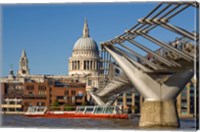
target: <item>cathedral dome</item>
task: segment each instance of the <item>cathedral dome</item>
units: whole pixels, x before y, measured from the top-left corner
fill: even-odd
[[[89,30],[88,25],[86,19],[85,21],[83,31],[83,36],[77,40],[75,44],[74,43],[73,51],[90,51],[94,52],[99,53],[98,45],[96,43],[92,38],[90,38],[89,34]]]
[[[83,37],[79,39],[78,39],[75,44],[73,50],[74,51],[87,51],[85,50],[90,51],[99,52],[99,51],[98,47],[96,43],[93,39],[88,37],[89,38],[85,38]]]

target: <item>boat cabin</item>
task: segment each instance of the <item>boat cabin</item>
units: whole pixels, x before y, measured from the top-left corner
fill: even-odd
[[[121,113],[120,109],[116,106],[77,106],[75,111],[68,111],[68,113],[81,114],[121,114]],[[27,112],[25,114],[27,115],[32,114],[30,115],[39,114],[45,114],[46,110],[47,112],[47,107],[39,106],[32,106],[30,107],[29,107]],[[59,112],[63,113],[65,111],[54,111],[54,113],[59,113],[57,112],[61,113]],[[51,112],[50,110],[48,113]]]

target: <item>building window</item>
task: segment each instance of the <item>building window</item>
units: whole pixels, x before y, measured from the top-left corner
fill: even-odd
[[[127,98],[127,102],[132,102],[132,99],[131,98]]]
[[[30,90],[34,90],[34,86],[33,85],[29,85],[25,87],[27,88],[25,89]]]
[[[92,80],[88,80],[88,86],[92,85]]]
[[[75,89],[74,91],[73,89],[71,92],[71,95],[75,95],[76,93]]]
[[[17,101],[17,104],[21,104],[22,102],[21,101]]]
[[[46,91],[39,91],[38,94],[41,95],[46,95]]]
[[[63,99],[65,97],[61,96],[57,96],[56,99],[58,100],[59,99]]]
[[[121,102],[124,100],[121,98],[120,98],[116,101]]]
[[[65,95],[68,95],[69,93],[69,91],[67,89],[65,92]]]
[[[11,101],[10,104],[15,104],[15,102],[13,101]]]
[[[126,93],[127,96],[132,96],[132,93]]]
[[[84,95],[83,91],[78,91],[78,97],[83,97]]]
[[[29,106],[29,103],[27,102],[24,103],[25,106]]]
[[[43,102],[40,104],[43,106],[45,106],[45,103]]]
[[[38,90],[44,90],[42,91],[46,90],[46,86],[39,85],[38,88]]]
[[[33,95],[33,91],[28,91],[29,96],[30,95]]]
[[[118,98],[117,103],[117,105],[122,105],[123,103],[123,99],[122,98]]]
[[[116,77],[118,75],[120,75],[120,70],[116,68],[115,69],[115,73]]]
[[[3,100],[2,103],[3,104],[7,104],[7,101]]]
[[[37,102],[37,106],[45,106],[45,103],[43,102]]]
[[[77,101],[78,100],[82,100],[83,98],[83,96],[76,96]]]

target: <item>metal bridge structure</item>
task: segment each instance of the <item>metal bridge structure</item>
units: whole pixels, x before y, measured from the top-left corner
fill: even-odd
[[[162,126],[179,127],[179,120],[177,113],[175,102],[177,96],[185,86],[191,79],[195,75],[196,65],[199,59],[198,57],[199,29],[194,29],[197,31],[189,31],[181,27],[181,26],[170,23],[177,15],[184,12],[187,8],[194,8],[194,10],[199,10],[198,3],[192,2],[164,2],[159,4],[150,12],[145,17],[138,19],[137,24],[130,28],[120,35],[111,40],[101,43],[101,55],[103,63],[102,67],[104,72],[101,76],[101,84],[95,92],[90,93],[98,105],[111,105],[121,93],[128,92],[136,90],[143,96],[145,100],[141,108],[141,114],[139,126],[143,127],[156,126]],[[169,42],[165,42],[152,35],[151,32],[159,28],[161,29],[156,34],[162,35],[162,30],[166,30],[171,33],[178,35],[180,37]],[[139,37],[146,41],[150,42],[159,47],[155,51],[145,43],[137,41],[138,36]],[[138,52],[132,46],[136,47],[145,53]],[[196,20],[190,22],[189,25]]]

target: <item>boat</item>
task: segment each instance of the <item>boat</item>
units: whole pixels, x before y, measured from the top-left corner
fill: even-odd
[[[35,117],[52,118],[113,118],[124,119],[128,119],[128,114],[122,113],[118,106],[77,106],[75,111],[50,111],[46,108],[48,107],[35,106],[30,106],[25,114],[25,116],[30,117]]]

